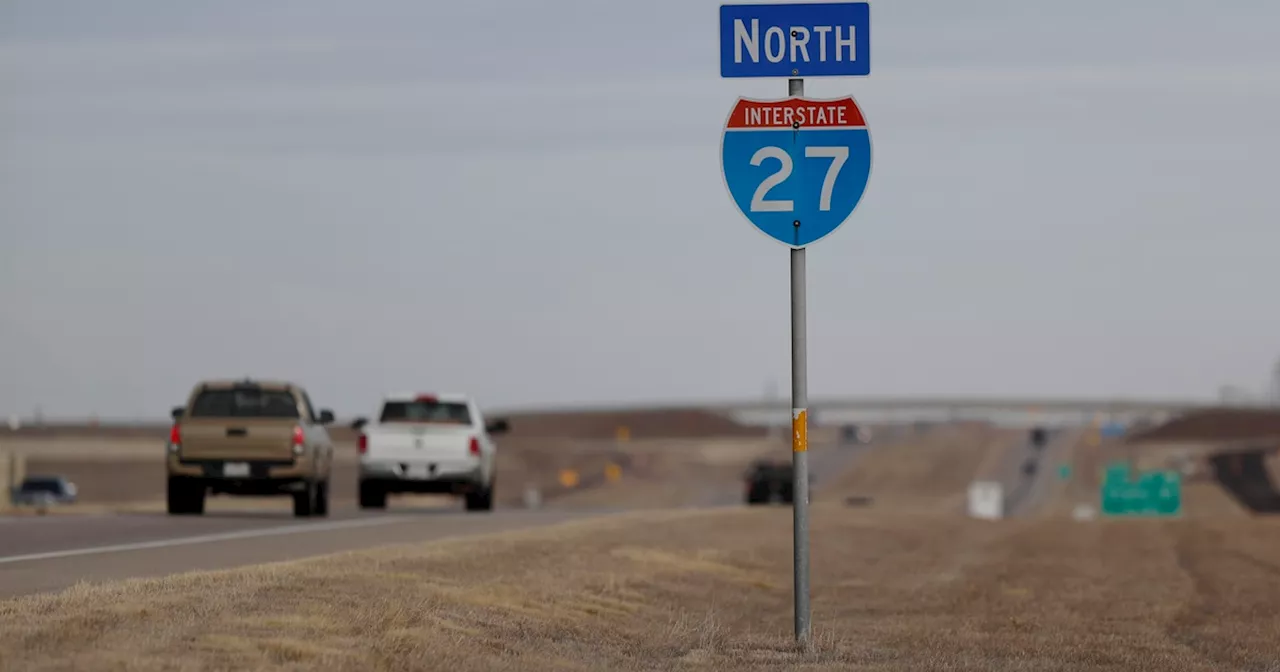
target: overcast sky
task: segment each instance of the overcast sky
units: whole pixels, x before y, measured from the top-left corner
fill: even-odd
[[[785,395],[789,373],[788,250],[751,229],[725,191],[719,168],[720,130],[736,97],[783,97],[786,81],[719,79],[717,3],[708,0],[451,2],[3,0],[0,14],[0,413],[160,417],[201,378],[248,375],[296,379],[341,415],[367,411],[386,390],[465,390],[489,406],[759,397],[771,379]],[[1158,1],[882,0],[872,6],[872,77],[807,81],[807,93],[818,98],[854,93],[866,113],[876,153],[867,195],[846,226],[808,250],[811,395],[946,393],[1211,397],[1226,382],[1261,388],[1280,349],[1280,201],[1275,184],[1280,146],[1280,4],[1266,0],[1202,3]]]

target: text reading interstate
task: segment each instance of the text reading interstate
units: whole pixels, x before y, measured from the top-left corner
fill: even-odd
[[[727,124],[727,130],[774,129],[802,129],[815,130],[825,128],[842,128],[847,129],[866,128],[862,112],[850,98],[828,101],[799,98],[790,98],[776,101],[754,101],[744,98],[734,107]]]

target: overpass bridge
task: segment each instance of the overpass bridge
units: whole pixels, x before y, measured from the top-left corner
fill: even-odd
[[[1213,408],[1247,409],[1274,408],[1262,402],[1242,401],[1226,402],[1214,399],[1074,397],[933,396],[863,396],[859,397],[812,397],[808,406],[811,424],[983,421],[1005,426],[1081,426],[1092,422],[1159,423],[1189,411]],[[564,407],[565,412],[597,411],[601,412],[650,411],[701,409],[725,414],[744,424],[785,425],[790,423],[790,402],[788,398],[665,403]],[[554,412],[558,409],[541,407],[538,412]],[[529,409],[506,409],[511,412],[536,410]]]
[[[1261,404],[1231,404],[1227,406],[1216,400],[1107,398],[961,397],[850,397],[813,399],[809,405],[811,422],[832,424],[846,422],[889,423],[926,421],[931,422],[974,420],[1009,426],[1028,426],[1034,424],[1054,426],[1085,425],[1095,421],[1129,424],[1139,422],[1160,423],[1189,411],[1213,408],[1260,408]],[[761,401],[713,405],[713,409],[730,415],[741,422],[771,424],[790,422],[789,400]]]

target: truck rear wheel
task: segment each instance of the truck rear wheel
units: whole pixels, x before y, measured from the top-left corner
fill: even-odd
[[[329,484],[328,479],[317,483],[317,493],[315,503],[314,515],[322,517],[327,517],[329,512]]]
[[[377,485],[372,483],[361,481],[359,484],[359,504],[362,509],[386,509],[387,495],[385,490]]]
[[[465,509],[468,511],[488,511],[492,510],[493,498],[493,484],[489,486],[472,492],[465,493]]]
[[[310,517],[316,513],[317,506],[318,484],[314,482],[307,482],[303,490],[293,493],[293,511],[295,517]]]
[[[179,477],[169,477],[167,484],[167,511],[169,515],[200,515],[204,513],[205,489],[203,485],[190,479]]]

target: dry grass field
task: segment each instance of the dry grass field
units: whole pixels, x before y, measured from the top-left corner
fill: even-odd
[[[780,509],[636,513],[528,532],[366,551],[278,565],[75,588],[64,593],[0,602],[0,670],[545,670],[702,669],[917,670],[1276,670],[1280,662],[1280,521],[1253,519],[1107,522],[1058,520],[987,523],[941,514],[896,514],[815,504],[813,526],[814,650],[800,651],[791,640],[790,510]]]
[[[77,484],[81,505],[66,507],[64,513],[108,510],[125,511],[157,509],[164,500],[165,475],[161,450],[152,442],[128,438],[76,439],[29,438],[8,442],[4,449],[24,454],[26,474],[60,474]],[[498,463],[499,485],[497,505],[501,508],[522,506],[523,489],[530,485],[541,489],[549,500],[559,495],[558,475],[561,470],[571,468],[586,474],[602,474],[607,464],[618,461],[619,452],[611,441],[533,438],[508,440],[502,443]],[[335,448],[335,465],[331,492],[336,502],[354,505],[356,489],[356,453],[354,444],[337,444]],[[283,498],[247,499],[214,498],[210,502],[228,502],[217,506],[289,509],[289,501]],[[391,499],[392,505],[406,497],[396,496]]]
[[[1138,469],[1177,469],[1184,458],[1191,458],[1193,469],[1183,477],[1183,516],[1197,518],[1233,518],[1249,516],[1249,512],[1213,479],[1204,462],[1205,458],[1217,448],[1215,444],[1191,445],[1131,445],[1117,439],[1100,439],[1085,433],[1079,439],[1071,454],[1072,478],[1065,483],[1048,508],[1049,515],[1068,515],[1079,505],[1098,507],[1098,490],[1105,464],[1116,461],[1129,461]]]
[[[703,504],[712,495],[723,501],[726,489],[737,493],[740,474],[751,460],[768,453],[789,455],[785,436],[769,438],[760,429],[740,426],[704,412],[663,413],[518,416],[514,426],[523,429],[499,440],[497,507],[521,508],[526,487],[538,488],[545,503],[562,508],[605,507],[656,508]],[[0,458],[11,452],[24,456],[26,474],[59,474],[77,484],[81,504],[60,508],[60,514],[112,511],[149,511],[162,509],[165,481],[163,462],[164,437],[144,428],[128,432],[120,428],[93,434],[89,428],[63,428],[58,431],[0,435]],[[357,454],[354,443],[335,429],[335,469],[331,492],[337,504],[355,506]],[[289,501],[283,498],[211,498],[211,510],[266,509],[289,510]],[[582,483],[572,489],[561,486],[559,478],[562,470],[575,470]],[[610,436],[613,427],[624,425],[634,429],[631,440],[620,443]],[[422,505],[421,497],[392,496],[390,506]],[[604,474],[610,464],[622,467],[623,480],[605,483]],[[834,441],[834,429],[815,428],[812,441]],[[433,498],[448,505],[455,500]]]
[[[975,475],[991,473],[1024,433],[977,425],[941,428],[874,447],[815,495],[812,525],[813,647],[797,648],[791,636],[791,509],[784,507],[637,512],[521,532],[373,549],[288,563],[73,588],[65,592],[0,602],[0,670],[450,670],[849,670],[1280,671],[1280,517],[1249,516],[1224,505],[1216,486],[1203,482],[1188,484],[1184,516],[1177,520],[1071,520],[1070,504],[1091,489],[1091,468],[1117,447],[1080,444],[1066,452],[1077,474],[1056,490],[1045,516],[990,522],[962,516],[964,490]],[[677,464],[635,450],[641,469],[698,468],[729,473],[741,453],[704,442]],[[849,495],[870,495],[870,507],[843,506]]]
[[[559,508],[589,508],[604,507],[632,509],[653,509],[735,502],[740,499],[742,475],[751,461],[766,456],[785,459],[791,455],[784,438],[775,440],[752,438],[693,439],[638,442],[630,443],[626,449],[630,464],[617,481],[565,493],[552,505]]]
[[[918,512],[959,512],[964,510],[966,489],[973,479],[1004,460],[1008,452],[1023,439],[1024,432],[971,423],[939,427],[927,432],[908,436],[900,441],[879,445],[858,460],[856,466],[841,475],[814,498],[818,501],[839,502],[850,496],[870,496],[876,508]]]
[[[762,428],[741,426],[727,418],[703,411],[672,411],[511,414],[513,433],[499,438],[497,507],[502,508],[522,507],[525,487],[539,488],[546,503],[570,497],[563,506],[599,506],[601,499],[583,494],[601,484],[607,465],[617,464],[626,470],[628,486],[615,494],[631,502],[652,506],[679,506],[695,495],[689,476],[716,479],[724,487],[723,475],[733,470],[730,486],[761,444],[769,442]],[[0,426],[0,459],[10,452],[23,455],[26,474],[59,474],[77,484],[82,504],[64,508],[61,513],[155,510],[164,499],[163,451],[167,429],[163,426],[65,426],[11,430]],[[335,470],[331,492],[337,503],[354,505],[356,485],[354,433],[341,425],[330,429],[335,445]],[[252,499],[210,500],[212,507],[288,510],[289,502],[282,498]],[[559,484],[561,470],[576,470],[583,486],[567,490]],[[623,444],[614,440],[617,427],[628,427],[631,440]],[[662,483],[661,487],[638,490],[630,485]],[[686,479],[673,486],[668,478]]]

